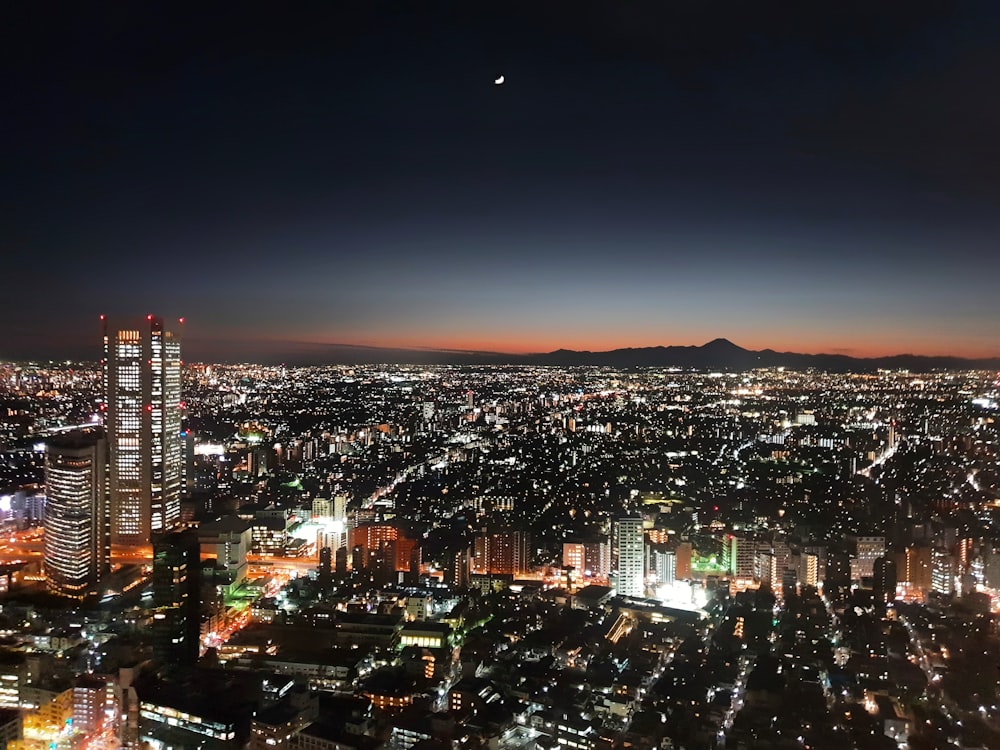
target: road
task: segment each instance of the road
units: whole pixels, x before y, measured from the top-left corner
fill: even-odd
[[[27,532],[18,532],[15,536],[4,539],[0,544],[0,563],[10,563],[36,560],[40,560],[44,553],[44,543],[38,530]],[[252,565],[294,571],[300,574],[315,570],[318,563],[314,557],[298,558],[290,558],[255,555],[248,555],[248,562]],[[125,565],[132,564],[149,564],[152,560],[152,548],[148,545],[137,547],[116,545],[112,547],[111,556],[112,563]]]
[[[895,454],[897,447],[895,445],[888,448],[879,455],[871,464],[864,468],[859,470],[857,473],[866,477],[870,477],[871,473],[875,468],[884,464]]]
[[[270,556],[252,555],[248,555],[248,563],[252,566],[259,569],[271,568],[273,569],[293,571],[301,574],[317,570],[318,563],[316,559],[308,557],[304,558],[287,558]]]

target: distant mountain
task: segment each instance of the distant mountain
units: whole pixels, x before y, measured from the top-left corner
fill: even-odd
[[[807,354],[788,352],[777,352],[771,349],[756,351],[743,348],[724,338],[719,338],[700,346],[664,346],[620,349],[603,352],[580,352],[561,350],[535,356],[534,361],[539,364],[610,366],[622,368],[637,367],[676,367],[702,369],[741,370],[766,367],[786,367],[800,370],[810,368],[836,372],[865,372],[880,369],[905,369],[917,372],[941,369],[1000,369],[1000,358],[970,359],[948,356],[926,356],[905,354],[874,358],[858,358],[837,354]]]
[[[868,372],[880,369],[906,369],[918,372],[942,369],[1000,369],[1000,358],[970,359],[948,356],[926,356],[906,354],[875,358],[858,358],[837,354],[807,354],[775,351],[771,349],[756,351],[745,349],[724,338],[719,338],[700,346],[662,346],[618,349],[600,352],[561,349],[546,353],[520,355],[488,352],[385,348],[343,345],[300,345],[279,360],[289,364],[409,364],[607,366],[624,369],[643,367],[673,367],[714,370],[743,370],[766,367],[786,367],[800,370],[810,368],[834,372]]]

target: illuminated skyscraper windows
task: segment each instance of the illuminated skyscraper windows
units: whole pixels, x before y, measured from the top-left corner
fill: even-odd
[[[170,530],[179,518],[183,466],[180,338],[179,333],[167,329],[162,318],[147,316],[144,320],[122,325],[112,325],[105,321],[104,338],[104,371],[106,398],[106,421],[109,445],[109,480],[112,542],[116,544],[148,544],[152,535]]]

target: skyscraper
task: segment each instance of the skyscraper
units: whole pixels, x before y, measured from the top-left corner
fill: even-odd
[[[645,563],[643,521],[640,516],[620,518],[617,522],[617,541],[618,565],[617,591],[620,596],[643,597],[645,593]]]
[[[58,594],[83,598],[109,570],[108,522],[106,508],[106,444],[103,429],[72,432],[52,439],[46,445],[45,474],[47,502],[44,524],[44,569],[48,586]]]
[[[200,546],[198,534],[192,530],[162,534],[155,538],[153,545],[153,568],[152,575],[154,611],[153,630],[154,657],[160,664],[189,666],[197,662],[200,649]]]
[[[165,327],[162,318],[151,316],[132,324],[111,325],[102,316],[104,349],[103,369],[106,398],[106,425],[108,434],[111,541],[116,544],[146,544],[152,535],[167,531],[179,520],[183,467],[180,336]]]

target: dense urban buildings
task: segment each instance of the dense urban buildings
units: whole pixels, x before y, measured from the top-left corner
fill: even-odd
[[[184,365],[184,485],[176,531],[152,536],[152,546],[104,546],[111,566],[97,582],[90,545],[100,543],[102,369],[92,364],[22,364],[0,368],[1,514],[10,536],[0,547],[0,621],[11,635],[0,653],[0,706],[20,710],[22,743],[99,736],[131,747],[213,742],[232,748],[248,743],[392,750],[465,736],[509,750],[550,742],[606,750],[627,742],[694,748],[782,746],[825,748],[992,746],[1000,732],[996,685],[1000,600],[1000,443],[997,375],[978,371],[828,373],[770,368],[751,370],[383,366],[308,368],[219,365]]]
[[[998,3],[470,2],[439,2],[243,3],[109,3],[6,3],[3,15],[3,296],[0,305],[0,750],[1000,750],[1000,227]]]

